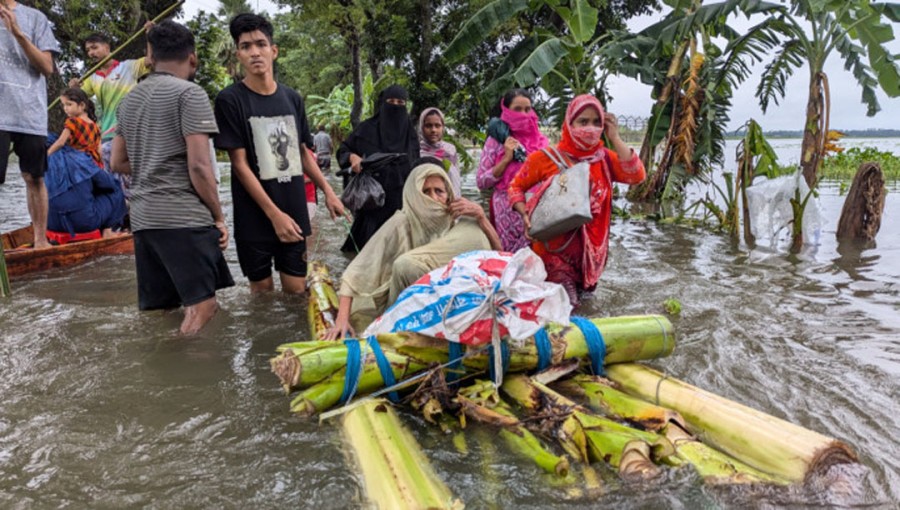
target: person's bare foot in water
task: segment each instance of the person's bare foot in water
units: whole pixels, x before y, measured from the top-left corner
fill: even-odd
[[[180,332],[184,335],[195,335],[211,320],[218,310],[218,306],[215,296],[196,304],[184,307],[185,316],[180,328]]]

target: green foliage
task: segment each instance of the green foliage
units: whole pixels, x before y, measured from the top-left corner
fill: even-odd
[[[813,0],[799,0],[792,2],[791,12],[783,16],[779,27],[784,40],[780,50],[766,68],[757,93],[765,110],[769,102],[785,96],[785,80],[795,69],[805,65],[809,67],[811,75],[821,72],[825,62],[831,53],[836,50],[862,89],[862,101],[867,107],[867,114],[871,116],[881,110],[874,89],[879,86],[889,97],[900,97],[900,68],[884,44],[894,39],[893,28],[882,17],[895,22],[899,8],[897,4],[874,4],[864,0],[850,0],[838,2],[825,2]],[[812,24],[816,33],[811,38],[801,20]]]
[[[330,26],[314,18],[307,17],[302,11],[290,11],[274,15],[273,22],[276,34],[276,43],[279,49],[277,64],[278,80],[295,89],[303,96],[314,95],[328,95],[335,87],[349,82],[350,55],[344,39]]]
[[[82,43],[85,38],[95,32],[106,34],[112,41],[111,47],[114,49],[136,32],[148,21],[175,3],[175,0],[143,0],[33,0],[27,3],[45,14],[53,26],[54,35],[60,43],[62,51],[56,60],[65,81],[76,76],[82,68],[81,61],[85,56]],[[146,50],[146,39],[142,36],[116,58],[122,60],[136,58],[144,55]],[[181,7],[174,12],[173,16],[181,13]]]
[[[678,299],[674,298],[667,298],[663,303],[663,307],[666,313],[671,316],[679,316],[682,310],[682,304]]]
[[[866,147],[862,148],[852,147],[843,152],[829,156],[824,161],[820,178],[829,180],[852,181],[857,172],[860,165],[867,162],[873,162],[878,163],[887,181],[900,181],[900,158],[889,151],[883,151],[873,147]]]
[[[205,90],[212,102],[218,93],[229,84],[231,79],[225,67],[220,62],[218,58],[218,51],[222,44],[222,40],[230,37],[216,16],[201,11],[185,25],[194,33],[196,44],[196,49],[199,65],[195,81],[199,85]]]
[[[333,138],[337,141],[344,139],[352,130],[350,115],[354,98],[353,85],[347,85],[343,87],[336,85],[327,96],[323,96],[312,94],[307,96],[307,102],[306,109],[311,125],[325,125],[330,132]],[[374,86],[371,75],[366,75],[363,84],[363,117],[368,117],[372,115]]]
[[[656,1],[601,2],[585,0],[545,1],[493,0],[469,18],[447,47],[444,54],[449,63],[465,66],[465,59],[470,52],[487,44],[505,46],[502,62],[482,75],[484,85],[478,95],[483,117],[506,90],[514,86],[542,88],[549,100],[545,106],[553,113],[554,121],[561,121],[565,106],[574,95],[591,92],[604,98],[603,85],[607,72],[599,63],[599,54],[610,35],[610,29],[621,26],[624,15],[609,15],[618,9],[630,16],[657,5]]]

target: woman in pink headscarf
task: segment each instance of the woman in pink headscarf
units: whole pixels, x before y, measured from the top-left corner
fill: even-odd
[[[612,202],[612,182],[635,184],[642,182],[647,175],[639,156],[621,140],[615,116],[605,112],[599,101],[591,95],[580,95],[573,99],[567,109],[560,142],[556,147],[570,163],[584,161],[590,164],[590,193],[592,221],[577,229],[545,243],[534,241],[531,248],[543,259],[548,275],[547,280],[562,284],[566,288],[573,306],[578,303],[578,289],[589,291],[594,289],[605,266],[607,255]],[[524,232],[531,228],[530,214],[552,177],[560,172],[557,166],[543,151],[529,156],[523,167],[509,186],[509,199],[514,210],[521,216]],[[525,191],[538,184],[542,185],[526,206]],[[613,149],[606,148],[601,138],[604,131]]]
[[[524,236],[522,219],[511,207],[507,191],[510,184],[520,170],[527,156],[547,146],[548,142],[539,129],[537,116],[532,107],[531,97],[528,92],[522,89],[515,89],[504,95],[500,102],[501,114],[499,119],[491,119],[488,128],[488,137],[485,143],[476,177],[477,186],[483,190],[493,190],[490,207],[493,225],[499,234],[504,251],[514,252],[528,245],[530,241]]]

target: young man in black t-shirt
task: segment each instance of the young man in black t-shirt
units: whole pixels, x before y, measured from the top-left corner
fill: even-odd
[[[311,231],[306,202],[304,173],[325,193],[326,205],[334,218],[344,214],[343,205],[323,176],[314,158],[306,148],[314,146],[302,99],[297,92],[275,81],[273,66],[279,50],[273,43],[273,28],[270,22],[261,16],[245,13],[232,18],[229,28],[235,43],[237,56],[243,67],[245,78],[221,91],[215,100],[215,113],[220,132],[215,139],[216,148],[228,151],[233,172],[232,187],[236,247],[242,272],[250,281],[251,293],[273,290],[272,261],[279,272],[283,291],[291,293],[304,293],[306,271],[305,238]]]

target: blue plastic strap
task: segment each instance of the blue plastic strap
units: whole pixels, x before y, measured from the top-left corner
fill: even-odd
[[[598,328],[589,320],[583,317],[573,316],[570,319],[572,323],[581,330],[586,342],[591,360],[592,368],[595,375],[605,375],[604,366],[604,362],[606,355],[606,346],[602,335]]]
[[[535,343],[538,356],[538,365],[537,370],[542,371],[549,367],[552,361],[552,346],[548,335],[545,329],[542,327],[534,334]]]
[[[450,362],[447,366],[446,379],[447,382],[453,382],[459,379],[461,370],[463,369],[462,360],[465,354],[465,349],[463,345],[459,343],[450,341],[448,344],[448,353]]]
[[[367,342],[373,353],[381,375],[385,387],[389,388],[395,386],[396,382],[391,365],[380,346],[376,336],[372,335],[367,338]],[[395,403],[399,403],[399,397],[396,391],[388,392],[388,398]]]
[[[347,354],[346,371],[344,381],[344,386],[340,401],[341,404],[345,404],[352,398],[356,391],[361,373],[361,351],[359,341],[355,339],[346,339],[343,342],[347,348]]]
[[[510,353],[508,344],[505,340],[501,342],[501,356],[502,370],[504,374],[508,371],[509,365]],[[497,373],[496,375],[494,368],[494,348],[488,348],[489,356],[489,374],[492,381],[497,382]]]

